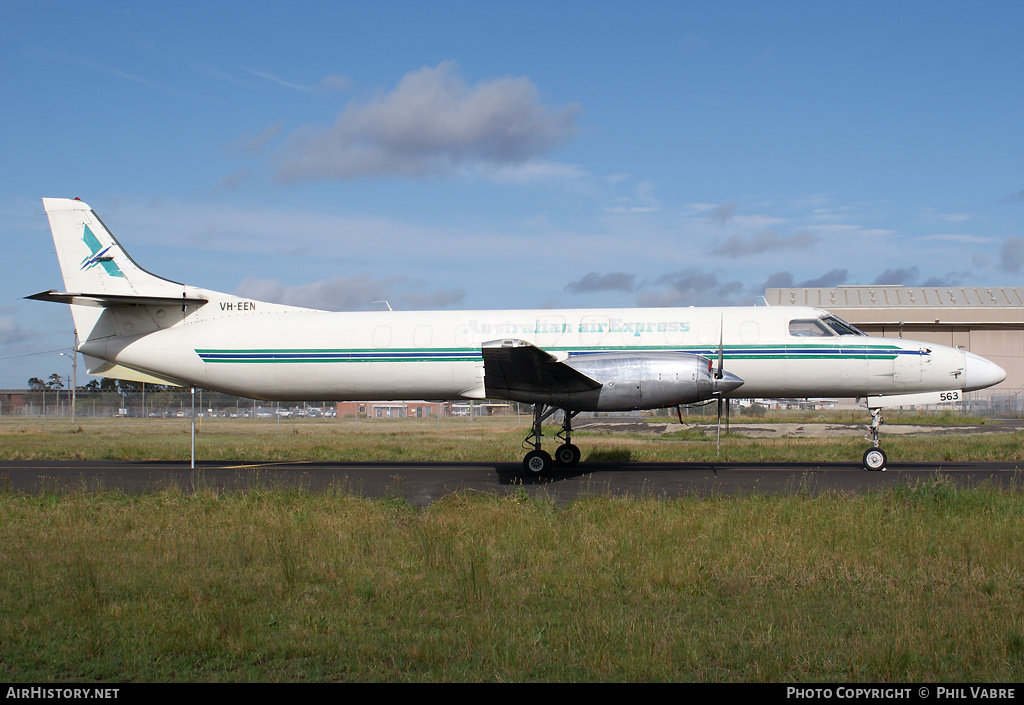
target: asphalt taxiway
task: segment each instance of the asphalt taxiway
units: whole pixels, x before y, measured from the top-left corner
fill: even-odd
[[[572,468],[556,468],[541,481],[523,477],[521,463],[431,462],[198,462],[194,469],[189,462],[143,461],[0,460],[0,488],[20,493],[93,491],[148,492],[175,487],[186,493],[198,490],[237,491],[264,489],[340,490],[371,498],[400,498],[421,507],[455,492],[502,494],[520,492],[562,503],[588,496],[632,496],[663,497],[762,494],[861,493],[929,481],[937,472],[963,488],[984,485],[1020,489],[1024,464],[1013,462],[891,462],[885,472],[867,472],[857,463],[789,463],[583,462]]]

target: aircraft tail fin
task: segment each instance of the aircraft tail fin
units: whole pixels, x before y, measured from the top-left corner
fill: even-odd
[[[43,198],[65,287],[65,292],[46,291],[29,298],[70,303],[78,337],[85,342],[91,336],[104,308],[119,305],[144,305],[178,303],[185,304],[205,301],[188,295],[185,285],[161,278],[143,269],[129,256],[92,209],[79,199]]]
[[[131,259],[92,209],[79,199],[43,198],[43,202],[47,215],[65,285],[66,291],[77,293],[137,296],[181,296],[183,285],[156,276],[143,269]]]

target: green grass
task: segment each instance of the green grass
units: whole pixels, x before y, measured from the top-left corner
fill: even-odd
[[[6,594],[0,604],[0,665],[7,681],[831,681],[1014,682],[1024,678],[1024,532],[1022,495],[986,490],[961,491],[938,477],[910,488],[878,495],[724,499],[589,498],[564,506],[525,498],[453,495],[420,511],[395,501],[370,501],[346,494],[258,491],[236,494],[198,493],[19,495],[0,492],[0,577]]]
[[[25,495],[0,487],[0,670],[8,682],[103,681],[553,681],[1016,682],[1024,675],[1024,493],[987,487],[963,491],[938,474],[914,485],[876,494],[718,497],[591,497],[562,505],[525,491],[502,497],[456,494],[419,509],[397,497],[374,501],[339,488],[317,493],[253,485],[243,492],[165,490],[137,495],[72,488]],[[200,459],[520,460],[526,430],[513,419],[247,422],[204,420],[197,440]],[[189,425],[183,421],[101,420],[47,427],[6,420],[0,425],[0,457],[188,459]],[[585,460],[858,460],[865,443],[858,438],[759,440],[726,434],[718,457],[713,436],[688,432],[673,438],[578,433]],[[1017,433],[886,438],[890,459],[1021,459]]]
[[[529,420],[506,417],[477,419],[315,420],[261,421],[203,419],[196,436],[196,459],[207,461],[435,461],[518,462],[524,456],[523,440],[528,432]],[[737,433],[723,433],[719,450],[715,432],[683,427],[678,431],[659,436],[600,432],[576,432],[572,438],[582,448],[584,461],[803,462],[858,462],[867,445],[861,435],[841,437],[771,439],[749,438]],[[188,460],[190,456],[190,426],[188,420],[115,419],[87,419],[73,424],[51,420],[44,430],[38,420],[4,419],[0,424],[0,459],[77,459]],[[1024,461],[1024,447],[1017,432],[902,435],[887,435],[883,426],[882,443],[892,461]],[[545,427],[545,449],[554,449],[556,427]]]
[[[801,410],[793,409],[779,410],[756,407],[734,407],[731,413],[732,423],[811,423],[866,424],[869,417],[867,409],[835,409]],[[927,410],[886,409],[883,414],[886,423],[924,425],[983,425],[992,423],[992,417],[970,414],[950,408],[939,410]],[[689,412],[684,408],[683,419],[689,423],[714,423],[717,411],[713,402],[702,406],[695,405]],[[649,416],[645,419],[652,422],[665,422],[677,418],[673,412],[665,416]]]

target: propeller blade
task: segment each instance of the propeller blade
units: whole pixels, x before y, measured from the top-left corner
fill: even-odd
[[[715,373],[715,379],[722,379],[723,375],[724,347],[724,313],[720,324],[720,340],[717,353],[717,358],[718,364]]]
[[[723,398],[719,393],[717,403],[717,430],[716,451],[716,455],[720,453],[721,419],[722,419]]]
[[[720,339],[717,352],[717,368],[714,374],[715,381],[724,379],[724,313],[722,313],[720,320]],[[724,398],[722,391],[718,391],[714,393],[717,398],[717,423],[716,446],[716,455],[720,455],[721,424]]]

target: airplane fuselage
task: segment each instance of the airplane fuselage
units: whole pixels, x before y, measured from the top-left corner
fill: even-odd
[[[164,306],[119,307],[106,310],[98,328],[111,334],[86,341],[80,349],[88,356],[209,389],[272,400],[331,400],[484,398],[485,394],[481,345],[491,340],[512,339],[523,340],[561,358],[572,360],[601,352],[677,351],[716,358],[721,343],[724,367],[744,381],[729,397],[853,397],[973,388],[968,378],[969,354],[955,348],[858,334],[839,335],[812,325],[794,326],[793,322],[820,320],[827,313],[810,307],[755,307],[398,312],[328,312],[293,308],[195,290],[211,300],[186,311]]]

